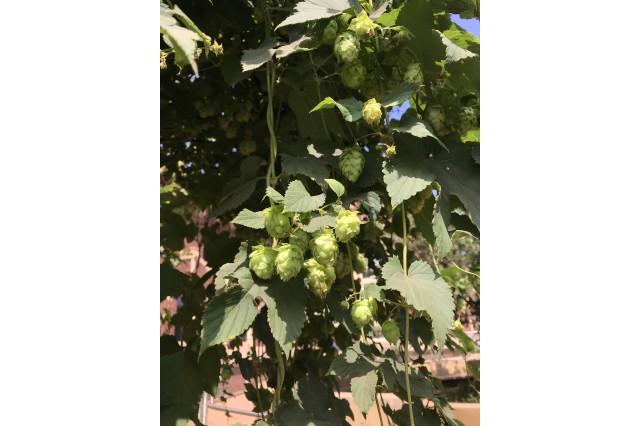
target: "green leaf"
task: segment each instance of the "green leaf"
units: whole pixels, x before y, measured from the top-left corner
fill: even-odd
[[[234,259],[234,262],[230,263],[226,263],[222,265],[216,274],[214,282],[216,290],[223,289],[226,285],[225,278],[233,273],[242,266],[247,264],[248,252],[248,245],[245,241],[240,244],[239,250]]]
[[[321,215],[317,213],[312,213],[312,217],[307,225],[301,225],[301,227],[305,232],[312,233],[318,230],[336,226],[336,217],[330,214]]]
[[[367,212],[371,221],[375,222],[377,219],[377,215],[381,209],[381,200],[378,194],[370,190],[369,192],[357,194],[346,199],[345,200],[346,203],[352,203],[357,200],[360,200],[362,205]]]
[[[176,14],[182,18],[187,17],[177,6],[173,9],[161,1],[160,4],[160,33],[164,35],[164,39],[167,44],[174,49],[175,55],[175,62],[181,68],[187,65],[191,65],[195,75],[198,76],[198,67],[195,58],[195,54],[197,47],[197,41],[204,41],[208,43],[206,36],[204,38],[198,33],[178,25],[178,21],[172,16]]]
[[[309,113],[324,109],[332,108],[333,106],[337,106],[345,120],[349,122],[353,122],[362,118],[362,110],[364,103],[354,98],[341,99],[336,101],[330,97],[327,97],[315,106]]]
[[[254,229],[265,229],[264,220],[264,211],[254,212],[247,209],[243,209],[232,221],[232,223],[245,226]]]
[[[402,104],[406,100],[410,98],[417,90],[419,86],[413,83],[403,82],[398,85],[392,90],[388,93],[384,95],[380,98],[380,102],[384,107],[388,107]]]
[[[466,58],[478,56],[477,54],[470,51],[459,46],[443,34],[441,34],[443,43],[446,47],[446,63],[455,62]]]
[[[355,184],[361,187],[371,187],[382,180],[382,157],[378,155],[378,153],[373,150],[369,152],[363,152],[365,163],[362,173]]]
[[[243,333],[251,325],[257,314],[257,310],[254,300],[254,296],[248,291],[241,286],[234,286],[213,298],[206,307],[202,319],[202,339],[200,353],[201,354],[208,348],[217,344],[222,343]]]
[[[405,115],[402,118],[398,126],[392,128],[392,132],[397,132],[408,133],[416,137],[421,138],[431,137],[437,140],[441,143],[439,139],[435,134],[433,129],[430,124],[416,117]]]
[[[270,199],[276,203],[280,203],[284,202],[284,196],[277,191],[271,187],[267,187],[265,197],[269,197]]]
[[[213,347],[208,349],[199,357],[198,364],[205,381],[205,391],[211,395],[215,395],[217,391],[219,381],[221,361],[220,356],[220,347]]]
[[[433,216],[435,205],[435,197],[431,197],[426,200],[425,204],[421,210],[417,213],[412,214],[415,220],[416,226],[422,235],[427,241],[430,245],[435,245],[436,242],[432,224],[434,219]]]
[[[271,60],[272,55],[276,52],[275,46],[276,47],[283,44],[273,37],[269,37],[263,41],[259,47],[255,49],[243,51],[241,63],[243,72],[251,71],[258,68],[263,64]]]
[[[372,370],[363,376],[355,377],[351,380],[351,390],[354,402],[360,411],[365,415],[368,413],[373,404],[376,393],[376,386],[378,377],[376,371]]]
[[[292,176],[300,174],[309,177],[321,186],[326,188],[325,179],[329,177],[329,173],[326,162],[312,155],[305,155],[293,157],[287,154],[281,154],[280,156],[282,160],[282,170]]]
[[[428,81],[435,77],[440,73],[441,69],[437,62],[444,60],[446,56],[446,50],[439,33],[433,29],[434,20],[432,6],[431,2],[423,0],[407,0],[398,16],[396,24],[406,27],[414,36],[406,43],[406,48],[413,53],[420,63],[424,76],[424,80]]]
[[[433,214],[432,226],[435,239],[435,246],[437,257],[438,259],[442,259],[453,247],[452,241],[448,233],[447,226],[441,212],[442,197],[439,195],[436,199]]]
[[[290,183],[285,194],[285,203],[284,212],[308,212],[317,209],[322,206],[325,200],[325,194],[320,194],[312,197],[307,191],[301,181],[296,180]]]
[[[345,377],[349,375],[355,375],[359,376],[364,375],[373,370],[378,366],[377,362],[370,360],[373,356],[370,348],[358,342],[356,342],[345,350],[344,353],[335,357],[327,373],[329,375],[335,375]]]
[[[252,383],[245,383],[245,390],[244,394],[247,400],[252,402],[254,405],[254,412],[261,412],[258,406],[262,406],[262,411],[266,411],[269,406],[270,408],[273,394],[270,390],[264,388],[256,389]]]
[[[362,290],[362,294],[364,298],[370,298],[372,297],[379,301],[383,301],[385,296],[382,287],[372,283],[363,286]]]
[[[452,23],[449,29],[446,30],[441,33],[458,46],[471,52],[476,54],[480,54],[480,41],[476,37],[476,36],[454,23]]]
[[[189,276],[173,268],[169,262],[165,261],[160,266],[160,301],[163,301],[167,296],[176,297],[182,294],[184,287],[189,283]]]
[[[462,330],[455,329],[451,332],[458,340],[459,345],[463,348],[465,353],[479,353],[479,348],[475,342]]]
[[[187,349],[183,349],[173,354],[164,356],[160,358],[160,405],[182,404],[189,405],[197,403],[201,395],[204,388],[204,379],[198,367],[193,355]]]
[[[275,50],[275,55],[277,59],[283,58],[297,52],[313,50],[314,43],[312,38],[306,35],[301,35],[296,39],[292,41],[288,44],[283,45],[279,47]]]
[[[326,182],[338,197],[341,197],[345,192],[345,187],[338,181],[334,179],[325,179]]]
[[[438,350],[442,351],[448,330],[453,321],[455,306],[450,288],[442,278],[436,274],[428,263],[421,261],[415,261],[410,265],[407,276],[405,276],[402,265],[398,257],[394,255],[382,268],[382,275],[386,282],[386,287],[400,292],[407,302],[419,310],[426,310],[432,318],[435,337],[438,343]]]
[[[470,237],[475,238],[475,236],[469,232],[464,230],[455,230],[452,235],[451,238],[452,242],[455,242],[457,239],[465,237]]]
[[[205,52],[208,53],[211,45],[210,41],[210,37],[203,33],[189,17],[174,3],[172,11],[175,16],[188,28],[199,35],[205,46]]]
[[[464,205],[471,221],[480,229],[480,174],[479,167],[474,161],[470,153],[470,146],[463,144],[449,144],[450,153],[440,153],[432,160],[430,160],[427,167],[432,171],[445,194],[452,194],[457,196]]]
[[[427,160],[423,160],[417,159],[411,156],[404,156],[398,155],[391,160],[383,163],[383,179],[390,197],[393,208],[426,188],[434,180],[435,176],[428,171]]]
[[[262,158],[255,156],[245,158],[240,165],[240,176],[232,179],[225,185],[222,192],[224,194],[219,198],[218,203],[212,213],[213,216],[219,216],[240,206],[250,198],[254,191],[258,181],[256,175],[262,162]]]
[[[396,25],[395,24],[399,14],[403,7],[403,5],[388,12],[384,13],[374,21],[381,25],[389,27]]]
[[[291,282],[272,282],[271,285],[261,285],[259,294],[266,303],[268,310],[267,317],[273,336],[280,344],[285,352],[289,351],[300,335],[306,320],[305,307],[307,298],[309,293],[301,279],[295,279]]]
[[[393,388],[397,382],[406,392],[405,366],[396,360],[392,351],[388,350],[385,355],[388,357],[380,365],[380,370],[382,374],[385,385],[389,388]],[[434,395],[433,386],[429,379],[420,372],[411,368],[409,370],[409,379],[412,395],[433,399]]]
[[[348,0],[306,0],[296,4],[295,12],[279,24],[275,29],[276,30],[282,27],[295,24],[303,23],[309,21],[327,18],[340,14],[344,11],[354,6],[354,4]]]

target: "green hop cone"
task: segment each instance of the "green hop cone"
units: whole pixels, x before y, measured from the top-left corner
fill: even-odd
[[[354,33],[349,31],[346,31],[339,34],[336,38],[334,45],[334,53],[339,61],[347,62],[352,62],[358,57],[360,49],[360,44]]]
[[[351,182],[356,182],[360,176],[364,167],[364,156],[361,151],[359,146],[344,149],[339,160],[339,167],[343,175]]]
[[[233,373],[231,367],[227,366],[224,366],[221,370],[221,377],[224,381],[229,380],[232,376]]]
[[[463,331],[463,327],[459,319],[456,319],[452,327],[453,330],[462,331]]]
[[[358,61],[356,60],[343,66],[341,70],[341,77],[344,84],[348,87],[352,89],[357,89],[362,86],[365,81],[366,73],[366,68]]]
[[[393,344],[397,342],[400,338],[400,331],[398,325],[395,321],[389,320],[382,325],[382,333],[386,340]]]
[[[353,320],[358,327],[362,327],[367,324],[372,320],[373,316],[371,311],[367,300],[358,300],[353,303],[351,310],[351,316]]]
[[[427,107],[428,119],[436,133],[440,133],[444,130],[445,126],[445,119],[444,108],[440,105],[432,105]]]
[[[250,139],[244,139],[239,145],[238,149],[241,154],[245,156],[248,156],[255,152],[257,148],[257,145],[255,141]]]
[[[340,302],[340,306],[343,310],[347,310],[349,309],[349,305],[348,301],[344,300]]]
[[[358,212],[345,209],[339,212],[336,221],[335,233],[338,241],[346,243],[359,234],[361,222],[358,216]]]
[[[372,297],[370,297],[366,299],[368,303],[369,308],[372,314],[372,317],[375,317],[378,311],[378,307],[376,299]]]
[[[307,279],[309,283],[309,287],[313,294],[323,299],[324,299],[330,290],[332,285],[335,281],[336,276],[333,267],[329,266],[325,266],[319,263],[314,259],[309,259],[305,261],[304,265],[308,272]]]
[[[370,39],[374,36],[376,28],[378,28],[378,25],[371,21],[365,10],[362,10],[355,19],[352,20],[348,28],[350,30],[354,32],[359,40],[366,41]]]
[[[383,95],[387,90],[385,84],[385,80],[375,73],[370,73],[366,78],[364,83],[361,88],[362,94],[368,98],[377,98]]]
[[[343,13],[337,17],[337,21],[340,29],[343,30],[347,29],[349,25],[350,20],[354,17],[347,13]]]
[[[336,38],[338,30],[338,24],[335,20],[331,20],[329,24],[325,27],[323,34],[322,43],[325,44],[330,45],[334,44],[334,42]]]
[[[311,215],[310,212],[303,212],[298,214],[298,218],[299,222],[305,225],[308,225],[311,219]]]
[[[410,40],[413,36],[409,30],[405,27],[400,27],[396,34],[393,37],[394,42],[398,44],[404,43]]]
[[[362,253],[358,253],[353,265],[354,270],[358,273],[363,274],[367,268],[367,263],[366,259]]]
[[[326,266],[333,265],[335,262],[338,249],[338,244],[331,228],[323,231],[317,231],[314,238],[311,240],[310,245],[314,258],[321,264]]]
[[[282,238],[288,235],[291,225],[288,215],[283,214],[283,205],[274,205],[274,206],[264,209],[265,227],[269,235],[274,238]]]
[[[286,282],[295,276],[300,272],[304,261],[303,252],[297,245],[289,244],[282,244],[278,249],[278,255],[276,256],[275,263],[278,274],[282,280]]]
[[[419,63],[413,63],[408,66],[403,78],[405,82],[413,83],[419,85],[423,85],[423,74]]]
[[[465,135],[468,131],[476,127],[477,127],[477,117],[476,110],[472,107],[463,107],[458,115],[458,130],[461,135]]]
[[[377,124],[380,120],[382,115],[381,104],[377,102],[375,98],[372,98],[365,102],[362,109],[362,114],[364,119],[369,125],[373,125]]]
[[[252,246],[253,250],[249,256],[249,267],[258,277],[266,280],[271,278],[273,276],[275,268],[275,260],[278,253],[277,251],[269,247],[262,245]]]
[[[348,275],[350,271],[350,267],[349,262],[350,260],[346,254],[342,252],[338,252],[337,254],[335,268],[336,274],[338,278],[342,278]]]
[[[310,241],[311,237],[308,233],[299,228],[289,236],[289,243],[297,246],[301,249],[303,253],[307,250],[309,241]]]

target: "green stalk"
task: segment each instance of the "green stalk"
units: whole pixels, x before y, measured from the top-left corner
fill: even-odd
[[[413,426],[415,425],[414,421],[412,401],[409,376],[409,367],[410,369],[409,360],[409,307],[407,306],[405,310],[405,331],[404,352],[405,374],[405,383],[407,392],[410,418],[410,425]],[[403,268],[405,277],[408,275],[407,270],[407,236],[406,217],[404,203],[403,201],[402,206],[403,236]]]
[[[383,425],[381,409],[377,398],[374,395],[374,398],[376,405],[377,410],[380,422],[380,426],[385,426]],[[379,394],[378,392],[375,393]]]
[[[354,296],[357,292],[355,285],[355,283],[353,277],[353,269],[351,257],[350,244],[346,242],[349,261],[349,273],[354,294]]]

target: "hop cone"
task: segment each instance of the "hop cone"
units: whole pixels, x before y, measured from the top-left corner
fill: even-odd
[[[311,291],[317,296],[324,299],[329,291],[336,278],[334,269],[330,266],[325,266],[319,263],[314,259],[309,259],[303,264],[308,271],[307,277]]]
[[[353,265],[354,270],[358,273],[364,273],[367,268],[367,263],[366,259],[362,253],[358,253],[355,261]]]
[[[367,76],[361,89],[363,95],[369,98],[376,98],[383,95],[387,90],[385,85],[385,81],[380,76],[375,73],[372,73]]]
[[[393,37],[394,42],[399,43],[397,44],[403,43],[408,41],[412,38],[412,34],[411,33],[408,29],[404,27],[400,27],[398,31]]]
[[[372,320],[373,316],[371,311],[367,300],[358,300],[353,303],[351,311],[351,317],[358,327],[362,327],[367,324]]]
[[[350,267],[349,262],[350,260],[346,254],[339,251],[336,258],[335,271],[338,278],[342,278],[348,275],[350,271]]]
[[[418,85],[423,85],[423,74],[420,67],[419,63],[413,63],[408,66],[403,79],[406,82],[414,83]]]
[[[375,298],[371,297],[370,297],[366,299],[370,310],[374,318],[377,313],[378,309],[378,307],[377,302]]]
[[[386,340],[388,340],[391,344],[395,343],[399,340],[400,336],[400,331],[398,326],[396,322],[391,320],[387,320],[382,326],[382,333]]]
[[[239,152],[243,155],[248,156],[255,152],[257,148],[257,145],[255,141],[251,139],[244,139],[239,145]]]
[[[350,182],[356,182],[361,175],[364,165],[364,157],[359,147],[352,147],[343,151],[339,160],[339,166],[342,173]]]
[[[348,87],[352,89],[358,89],[365,81],[366,73],[366,69],[359,61],[355,60],[353,62],[349,63],[342,67],[341,72],[341,77],[344,84]]]
[[[289,217],[282,213],[284,207],[280,205],[275,205],[264,210],[265,227],[269,235],[274,238],[282,238],[288,235],[291,226]]]
[[[339,211],[336,222],[335,233],[338,241],[345,243],[349,241],[360,232],[360,226],[361,222],[356,211],[353,211],[346,209]]]
[[[278,274],[283,281],[288,281],[299,273],[302,267],[304,259],[303,256],[303,252],[298,246],[291,244],[282,244],[278,249],[278,253],[275,260],[276,267]]]
[[[351,62],[355,60],[358,56],[360,48],[360,44],[354,33],[349,31],[346,31],[339,34],[336,38],[334,45],[334,53],[338,59],[338,60],[346,62]]]
[[[299,228],[295,232],[290,235],[289,239],[289,243],[297,246],[301,249],[303,253],[307,250],[309,241],[310,241],[311,237],[308,233]]]
[[[253,251],[249,254],[249,268],[259,277],[266,280],[271,278],[273,275],[275,267],[275,260],[278,252],[272,248],[261,245],[252,246]]]
[[[463,135],[473,128],[477,126],[477,117],[476,110],[472,107],[462,107],[462,108],[458,116],[458,129],[461,135]]]
[[[333,234],[333,230],[327,229],[329,230],[320,231],[315,234],[316,236],[311,240],[310,245],[314,258],[321,264],[326,266],[335,264],[336,256],[338,249],[338,244]]]
[[[377,102],[375,98],[372,98],[365,102],[363,106],[362,112],[364,120],[370,125],[376,124],[380,121],[382,113],[381,108],[381,104]]]
[[[325,28],[323,34],[322,43],[330,45],[334,44],[334,42],[336,38],[338,29],[338,25],[336,21],[332,20]]]
[[[366,12],[367,11],[362,10],[355,19],[352,20],[348,28],[355,33],[359,40],[365,41],[371,39],[375,33],[375,29],[379,26],[372,22]]]
[[[428,116],[428,120],[431,124],[436,132],[436,133],[440,133],[444,130],[445,124],[445,116],[443,107],[439,105],[432,105],[427,108]]]

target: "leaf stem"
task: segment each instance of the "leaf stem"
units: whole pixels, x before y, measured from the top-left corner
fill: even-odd
[[[465,273],[476,277],[479,279],[480,279],[480,276],[474,273],[463,269],[459,266],[453,261],[451,261],[454,266],[460,271]]]
[[[353,276],[353,270],[351,254],[350,245],[351,244],[347,243],[347,248],[349,264],[349,273],[354,294],[358,293],[357,292],[354,281]]]
[[[403,234],[403,263],[404,275],[407,276],[407,241],[406,217],[405,210],[404,201],[401,205],[402,211],[401,209],[402,214]]]
[[[383,426],[382,415],[380,405],[378,401],[378,398],[374,397],[374,398],[376,405],[377,411],[379,418],[380,421],[380,425]],[[378,394],[379,394],[379,392],[375,392]]]

